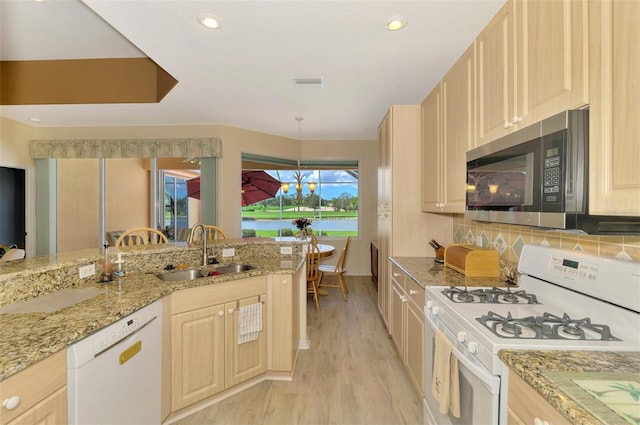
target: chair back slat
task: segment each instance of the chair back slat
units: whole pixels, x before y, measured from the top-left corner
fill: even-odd
[[[207,241],[213,241],[218,240],[227,239],[226,233],[219,227],[212,225],[204,225],[207,236]],[[193,235],[191,231],[187,240],[188,243],[194,243],[199,241],[203,238],[201,232],[196,232]]]
[[[155,244],[161,244],[168,243],[168,239],[166,235],[157,229],[151,228],[134,228],[126,231],[121,234],[116,241],[115,245],[116,247]]]
[[[346,240],[345,244],[342,250],[339,258],[336,264],[336,272],[345,272],[346,270],[346,263],[349,245],[350,243],[350,236],[348,236]]]

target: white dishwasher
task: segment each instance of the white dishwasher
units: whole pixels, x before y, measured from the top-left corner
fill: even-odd
[[[161,424],[161,353],[162,331],[162,301],[157,301],[107,327],[68,347],[67,354],[68,412],[69,424],[87,425],[100,424]]]

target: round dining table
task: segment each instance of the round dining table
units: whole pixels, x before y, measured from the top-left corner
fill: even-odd
[[[335,250],[335,247],[331,245],[325,244],[320,244],[320,243],[316,246],[318,246],[320,253],[320,257],[323,258],[328,257],[334,254]]]

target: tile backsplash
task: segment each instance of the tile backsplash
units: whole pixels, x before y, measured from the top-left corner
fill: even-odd
[[[569,250],[579,251],[600,256],[640,262],[640,236],[593,236],[553,230],[547,230],[522,226],[499,224],[481,223],[465,219],[463,214],[455,214],[453,218],[453,241],[457,243],[467,243],[476,245],[479,239],[483,247],[497,249],[500,253],[500,258],[505,261],[517,262],[523,246],[527,244],[534,244]]]

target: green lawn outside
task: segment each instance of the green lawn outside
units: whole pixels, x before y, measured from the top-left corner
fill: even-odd
[[[280,212],[278,207],[267,207],[266,210],[261,207],[250,206],[243,208],[242,213],[243,219],[268,220],[280,220]],[[283,227],[287,230],[287,225],[297,218],[309,218],[314,219],[321,213],[316,211],[315,216],[313,211],[297,211],[294,206],[282,212]],[[326,220],[348,218],[358,218],[358,212],[330,211],[321,211],[322,219]],[[323,231],[321,237],[336,237],[357,236],[357,231]],[[263,237],[279,237],[278,230],[256,230],[256,236]],[[314,234],[318,234],[314,230]],[[250,227],[249,223],[246,224]]]
[[[313,211],[307,211],[285,210],[282,214],[283,220],[293,220],[297,218],[315,218],[321,214],[323,219],[346,218],[358,218],[358,212],[346,212],[342,211],[338,212],[332,211],[315,212],[315,216]],[[280,214],[279,209],[268,209],[265,211],[261,209],[256,209],[252,211],[243,208],[242,217],[246,219],[270,219],[272,220],[280,218]]]

